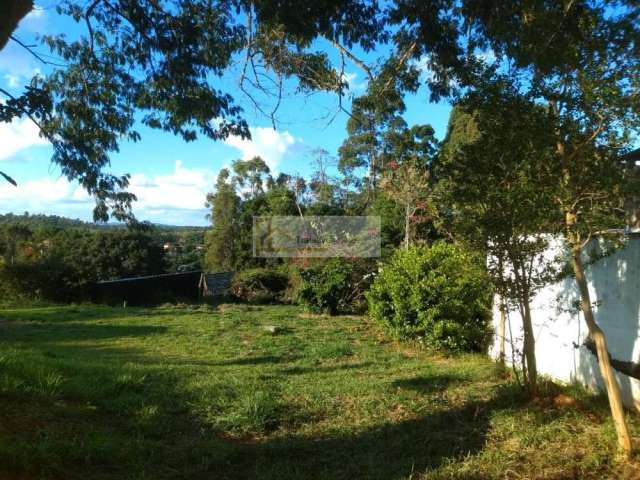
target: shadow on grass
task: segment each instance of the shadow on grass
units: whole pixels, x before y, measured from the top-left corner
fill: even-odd
[[[409,477],[482,450],[489,429],[491,413],[500,408],[519,407],[513,389],[496,389],[487,401],[471,401],[459,406],[434,411],[419,417],[360,429],[355,425],[344,424],[344,434],[337,431],[321,437],[282,435],[251,437],[247,440],[229,439],[221,428],[200,416],[195,405],[216,401],[216,397],[198,398],[194,392],[184,388],[183,379],[177,371],[144,370],[137,364],[104,361],[93,348],[74,347],[75,366],[64,362],[66,373],[73,372],[73,379],[61,385],[49,401],[44,402],[28,397],[12,402],[10,398],[0,394],[0,425],[8,425],[9,442],[0,441],[0,477],[6,468],[7,475],[29,473],[42,478],[193,478],[289,480],[318,479],[397,479]],[[282,425],[297,413],[292,406],[280,402],[275,421]],[[252,396],[247,412],[257,416],[270,414],[258,397]],[[416,381],[447,388],[440,374],[429,381],[426,377]],[[284,361],[283,357],[266,356],[246,359],[265,363]],[[342,367],[357,368],[363,365],[353,364]],[[123,356],[134,353],[122,348]],[[16,410],[23,416],[15,422]],[[55,362],[44,367],[56,367]],[[223,390],[213,394],[225,395]]]
[[[154,325],[106,325],[94,323],[72,323],[66,324],[25,322],[21,321],[0,323],[0,331],[4,340],[9,341],[33,341],[40,345],[52,345],[57,342],[76,341],[110,339],[120,337],[134,337],[161,334],[167,331],[167,327]]]
[[[213,362],[207,362],[208,365],[215,366],[233,366],[252,365],[275,364],[286,363],[294,361],[300,358],[299,356],[287,355],[283,356],[267,355],[262,356],[250,357],[243,357],[219,361]],[[188,363],[193,363],[195,362],[189,361]]]
[[[470,402],[460,407],[439,410],[419,418],[381,425],[357,432],[321,438],[293,437],[239,445],[226,461],[226,471],[222,478],[245,479],[255,478],[268,479],[321,479],[325,480],[368,479],[388,479],[411,478],[448,462],[478,453],[483,449],[490,423],[491,413],[497,409],[513,406],[514,396],[509,390],[499,390],[491,400]]]
[[[433,374],[435,375],[420,376],[408,379],[402,379],[394,381],[392,385],[397,388],[413,390],[425,394],[437,391],[442,391],[453,385],[466,383],[470,380],[465,377],[447,374]]]
[[[374,364],[371,362],[359,362],[361,363],[348,364],[344,364],[332,366],[320,366],[306,367],[296,366],[283,369],[279,372],[290,375],[298,375],[339,371],[344,370],[354,370],[368,367]]]
[[[288,435],[282,430],[270,435],[260,432],[249,440],[229,439],[215,418],[225,414],[233,422],[246,422],[254,418],[266,424],[275,416],[275,424],[283,426],[299,412],[292,406],[281,402],[277,389],[273,396],[252,394],[251,387],[226,382],[229,377],[222,377],[220,385],[206,391],[203,395],[185,386],[184,372],[154,367],[134,350],[110,347],[106,350],[83,345],[59,345],[52,355],[24,357],[16,354],[16,364],[4,365],[2,374],[12,369],[3,388],[14,389],[14,396],[0,393],[0,478],[13,478],[26,475],[41,478],[263,479],[268,480],[400,479],[419,474],[483,449],[489,429],[492,412],[505,408],[522,408],[513,389],[501,388],[490,393],[489,399],[436,409],[418,417],[362,428],[346,419],[341,426],[323,436]],[[25,328],[24,335],[14,332],[7,342],[29,340],[29,328],[39,349],[64,340],[77,340],[161,333],[166,327],[101,325],[96,323],[40,324],[15,322],[18,329]],[[393,386],[414,389],[426,394],[465,380],[452,375],[436,375],[396,381]],[[291,356],[264,355],[229,359],[205,364],[217,366],[282,364],[297,359]],[[282,370],[292,375],[317,372],[322,369],[358,369],[367,364],[362,363],[315,367],[293,367]]]

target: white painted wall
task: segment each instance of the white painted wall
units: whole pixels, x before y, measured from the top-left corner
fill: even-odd
[[[538,372],[563,382],[579,382],[591,389],[603,389],[603,385],[596,358],[582,344],[587,334],[587,329],[579,309],[579,293],[573,277],[569,276],[561,281],[546,287],[539,292],[532,301],[532,316],[536,341],[536,351]],[[595,312],[596,320],[606,334],[611,355],[620,360],[640,362],[640,239],[636,236],[629,239],[625,248],[588,266],[586,271],[592,301],[596,303]],[[522,319],[517,311],[510,311],[506,331],[506,361],[513,359],[509,337],[513,337],[515,348],[521,351],[522,333]],[[617,373],[625,404],[629,407],[640,409],[640,380]],[[496,334],[490,353],[496,359],[499,351],[499,326],[500,316],[496,300],[494,308],[493,323]]]

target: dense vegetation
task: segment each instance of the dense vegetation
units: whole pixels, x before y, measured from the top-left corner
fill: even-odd
[[[312,312],[319,313],[335,314],[360,313],[364,312],[366,308],[365,293],[371,284],[375,263],[366,259],[349,260],[339,259],[333,259],[315,266],[300,271],[301,281],[296,293],[298,301]]]
[[[58,302],[85,301],[91,299],[93,286],[98,281],[187,270],[200,270],[203,253],[203,230],[194,228],[180,229],[155,227],[143,224],[133,227],[88,224],[80,221],[61,218],[26,214],[21,216],[11,215],[0,216],[0,290],[3,303],[42,301]]]
[[[397,338],[418,339],[431,348],[452,351],[482,351],[486,348],[490,335],[489,324],[492,296],[487,276],[481,259],[456,245],[439,242],[429,248],[419,247],[399,251],[383,265],[367,295],[370,315]]]
[[[542,398],[531,403],[515,385],[504,379],[491,361],[478,354],[446,359],[409,346],[391,343],[363,318],[307,315],[298,307],[223,305],[219,307],[124,309],[89,306],[4,310],[0,326],[0,478],[146,478],[296,479],[496,479],[513,478],[634,479],[639,473],[637,463],[619,464],[612,462],[614,431],[607,421],[606,399],[546,384]],[[550,399],[559,392],[578,399],[577,406],[554,406]],[[640,434],[637,416],[630,422],[633,433]],[[272,325],[281,327],[275,335],[263,328]]]
[[[289,276],[286,271],[262,268],[245,269],[234,276],[231,287],[231,294],[235,297],[245,302],[258,304],[263,303],[276,303],[284,300],[284,295],[289,287]]]

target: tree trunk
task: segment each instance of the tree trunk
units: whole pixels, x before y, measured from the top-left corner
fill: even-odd
[[[405,229],[404,246],[405,250],[408,250],[409,246],[410,228],[410,206],[408,203],[405,208]]]
[[[524,333],[523,350],[527,365],[527,374],[526,379],[530,396],[536,396],[538,392],[537,383],[537,369],[535,349],[535,338],[533,328],[528,295],[525,295],[522,300],[523,314],[523,327]]]
[[[20,22],[33,8],[33,0],[3,0],[2,4],[0,7],[0,51],[4,48],[8,41],[10,36],[15,30]]]
[[[506,340],[506,305],[504,300],[504,296],[500,295],[500,313],[499,336],[499,362],[503,368],[505,364]]]
[[[604,333],[597,324],[594,317],[587,283],[581,256],[581,248],[577,245],[572,245],[572,264],[577,283],[580,291],[582,312],[589,331],[589,336],[595,345],[601,374],[606,386],[610,407],[617,434],[618,446],[625,457],[629,457],[632,450],[632,444],[625,417],[619,386],[610,362],[610,358]]]
[[[538,392],[537,383],[537,366],[535,348],[535,340],[530,309],[530,297],[531,289],[530,280],[527,276],[525,268],[517,254],[512,254],[510,256],[516,283],[524,333],[523,344],[523,356],[524,360],[523,364],[526,364],[526,368],[523,368],[523,372],[528,391],[531,396],[536,396]]]

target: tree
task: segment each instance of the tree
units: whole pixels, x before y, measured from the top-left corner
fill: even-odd
[[[363,95],[353,100],[347,124],[348,137],[339,149],[339,161],[338,166],[341,172],[348,174],[360,169],[365,169],[366,173],[364,182],[367,186],[368,197],[374,198],[379,175],[391,159],[390,152],[398,142],[395,135],[400,135],[408,129],[401,115],[406,109],[401,91],[417,89],[417,70],[413,68],[396,72],[391,59],[378,74],[368,69],[369,81],[368,91]]]
[[[630,454],[632,447],[617,382],[612,370],[605,335],[595,320],[581,256],[585,246],[595,234],[625,224],[624,203],[628,176],[620,157],[631,145],[632,134],[640,128],[640,53],[638,46],[640,7],[636,2],[618,2],[614,5],[605,1],[539,2],[509,2],[498,8],[493,8],[483,2],[468,2],[464,7],[471,44],[490,47],[497,57],[508,61],[509,68],[506,73],[524,97],[549,109],[549,131],[554,141],[554,155],[552,161],[539,165],[548,170],[561,227],[571,255],[573,269],[581,298],[581,309],[591,337],[596,346],[601,374],[605,382],[620,449],[626,455]]]
[[[336,180],[330,175],[329,168],[337,166],[337,162],[325,149],[316,149],[312,152],[313,158],[314,170],[309,186],[315,198],[316,202],[326,205],[333,205],[335,200],[335,196],[337,192]]]
[[[11,224],[2,229],[0,236],[0,251],[3,257],[5,263],[12,265],[15,263],[20,249],[24,244],[25,242],[33,237],[33,233],[31,229],[23,225],[17,224]]]
[[[386,173],[380,185],[381,189],[391,198],[402,206],[404,210],[404,249],[408,250],[411,239],[411,223],[416,220],[416,215],[420,210],[428,214],[431,209],[431,188],[430,175],[428,170],[419,167],[411,163],[404,163],[398,166],[391,165],[390,172]]]
[[[384,174],[380,187],[389,197],[401,204],[404,210],[404,247],[408,250],[411,237],[411,224],[432,218],[431,173],[432,159],[436,149],[433,127],[427,125],[417,125],[412,127],[389,131],[384,134],[386,149],[383,156],[386,160],[387,169]],[[420,210],[424,214],[420,219],[416,216]]]
[[[230,174],[227,169],[221,169],[217,179],[215,193],[208,194],[206,206],[211,209],[211,218],[213,226],[207,233],[205,239],[206,252],[205,257],[205,267],[210,271],[229,271],[235,268],[237,255],[236,246],[238,239],[238,217],[240,205],[240,200],[236,194],[235,183],[229,180]]]
[[[2,19],[0,22],[0,51],[4,48],[13,32],[17,27],[19,22],[33,9],[33,0],[14,0],[10,1],[4,2],[0,7],[0,18]]]
[[[550,280],[556,272],[543,256],[554,219],[549,213],[554,211],[551,180],[540,166],[553,160],[553,142],[548,130],[547,114],[544,109],[523,98],[504,80],[492,80],[462,101],[452,112],[448,131],[437,166],[438,192],[441,208],[449,211],[448,221],[444,226],[452,231],[455,238],[471,245],[474,249],[487,252],[489,272],[501,300],[501,322],[505,321],[505,310],[512,301],[519,308],[523,322],[523,369],[530,394],[537,394],[537,374],[534,336],[530,302],[536,290]],[[504,322],[500,329],[504,339]]]
[[[85,226],[81,226],[52,229],[48,228],[37,228],[37,223],[33,222],[34,230],[28,229],[31,242],[21,245],[21,253],[10,263],[0,264],[0,273],[4,295],[32,299],[39,298],[57,302],[80,301],[91,300],[92,285],[97,281],[163,273],[165,269],[164,251],[155,233],[140,228],[99,230],[92,230]],[[27,228],[18,224],[10,224],[1,230],[11,233],[17,228]]]
[[[269,178],[270,169],[261,157],[257,156],[247,160],[235,160],[231,166],[235,174],[233,180],[240,188],[248,186],[250,190],[244,193],[247,198],[253,198],[259,193],[263,192],[264,181],[263,177]]]
[[[595,344],[600,371],[607,390],[611,410],[616,427],[619,447],[628,456],[633,448],[626,421],[618,383],[613,371],[605,334],[595,320],[582,257],[584,248],[596,236],[615,226],[624,225],[626,214],[623,207],[626,199],[624,186],[626,173],[617,153],[607,146],[586,138],[594,136],[592,132],[576,129],[574,135],[559,136],[556,152],[559,158],[562,171],[558,188],[558,207],[564,218],[565,238],[571,253],[571,263],[580,294],[580,306],[589,331],[589,340]],[[607,128],[607,136],[617,136],[617,126],[612,122]],[[565,118],[559,125],[567,126],[574,123]]]
[[[66,178],[77,180],[96,200],[95,218],[105,220],[111,213],[118,218],[128,218],[134,196],[126,192],[129,177],[108,174],[109,156],[118,149],[121,139],[140,140],[136,122],[193,140],[200,134],[217,140],[232,135],[248,137],[250,133],[235,98],[215,84],[236,58],[241,62],[240,90],[275,125],[275,113],[282,102],[283,80],[294,77],[303,92],[322,90],[337,93],[341,109],[347,111],[342,101],[346,89],[345,60],[360,66],[367,75],[369,86],[367,93],[353,102],[349,128],[355,140],[345,147],[345,167],[368,167],[370,184],[374,184],[380,163],[374,148],[379,139],[379,127],[394,121],[403,107],[400,92],[417,90],[419,73],[413,60],[424,62],[433,73],[426,76],[433,100],[473,84],[484,65],[477,52],[492,46],[496,52],[516,59],[518,68],[535,62],[546,74],[576,57],[576,49],[566,47],[582,43],[581,30],[591,28],[593,18],[607,17],[608,2],[571,1],[567,2],[512,2],[498,5],[490,0],[460,2],[409,0],[381,7],[379,2],[354,0],[321,0],[300,9],[297,2],[265,0],[242,2],[227,0],[194,0],[186,3],[175,0],[63,0],[58,11],[80,23],[84,31],[79,37],[47,36],[43,39],[59,62],[48,60],[12,34],[18,22],[34,6],[30,0],[6,0],[0,13],[0,49],[10,38],[41,60],[50,72],[45,78],[34,78],[21,95],[1,89],[0,122],[23,116],[31,118],[54,146],[53,162],[61,167]],[[378,69],[370,68],[352,53],[355,45],[368,52],[391,39],[391,53]],[[315,51],[315,39],[323,37],[339,52],[340,66],[331,65],[327,51]],[[632,2],[620,2],[627,26],[614,20],[625,32],[637,17],[637,6]],[[273,99],[273,108],[267,110],[250,94],[252,88]],[[267,81],[264,75],[276,76]]]
[[[42,62],[50,73],[44,77],[34,77],[21,95],[1,88],[0,122],[8,122],[18,117],[30,117],[54,147],[53,161],[69,180],[77,180],[96,200],[95,219],[106,220],[111,214],[119,219],[131,219],[130,207],[136,196],[127,192],[129,175],[115,176],[107,172],[110,155],[118,150],[121,139],[137,141],[141,138],[135,127],[140,124],[170,132],[192,142],[200,134],[213,139],[222,139],[232,135],[248,138],[250,133],[241,109],[230,94],[220,90],[217,82],[238,55],[245,62],[240,81],[242,92],[252,98],[246,84],[268,94],[263,80],[266,73],[274,74],[276,88],[271,97],[278,99],[272,111],[266,113],[272,120],[281,100],[283,79],[296,76],[300,91],[323,90],[336,92],[343,87],[340,75],[330,64],[326,53],[310,50],[311,42],[320,35],[350,47],[357,43],[370,50],[382,32],[378,5],[352,0],[323,0],[305,8],[269,1],[248,2],[197,0],[182,2],[171,0],[63,0],[57,7],[58,12],[75,20],[84,31],[78,38],[68,38],[62,34],[42,38],[56,60],[52,60],[12,35],[18,23],[34,6],[30,0],[6,0],[0,8],[0,49],[9,40],[21,45]],[[6,172],[1,175],[13,182]]]

